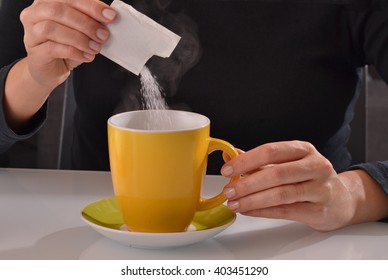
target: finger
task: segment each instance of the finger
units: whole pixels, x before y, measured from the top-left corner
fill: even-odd
[[[230,160],[231,158],[228,153],[224,152],[223,151],[222,156],[224,161],[226,162]],[[246,152],[240,149],[236,148],[236,149],[239,155],[240,154],[244,153]]]
[[[266,218],[275,219],[283,219],[298,222],[304,223],[316,230],[324,232],[325,231],[333,230],[339,227],[341,225],[339,223],[327,222],[326,216],[327,210],[324,206],[320,204],[316,204],[308,202],[300,202],[302,203],[297,203],[285,205],[281,205],[274,207],[259,209],[254,210],[241,213],[240,214],[247,216]]]
[[[39,23],[45,25],[45,29],[50,29],[51,24],[56,23],[78,32],[82,33],[93,40],[100,43],[106,40],[109,35],[109,31],[104,25],[85,14],[69,6],[61,4],[57,2],[51,2],[35,6],[35,8],[27,9],[22,12],[21,19],[24,24],[26,30],[29,31],[31,27]]]
[[[222,167],[221,172],[223,175],[228,177],[248,173],[253,170],[259,169],[267,165],[276,164],[300,159],[311,153],[316,152],[315,148],[310,143],[299,141],[289,141],[285,142],[280,142],[265,144],[257,147],[229,161]]]
[[[97,0],[56,0],[55,2],[66,5],[78,10],[99,22],[105,23],[109,23],[113,21],[117,15],[116,11],[108,5],[101,1]],[[55,1],[41,0],[36,0],[32,6],[42,4],[52,3]]]
[[[61,44],[73,47],[84,53],[92,54],[94,55],[101,51],[101,44],[97,42],[92,40],[86,36],[82,33],[76,31],[54,22],[45,21],[35,24],[31,30],[30,35],[25,37],[25,42],[27,49],[28,49],[51,40],[54,43]],[[68,58],[67,56],[62,58]]]
[[[243,197],[247,195],[275,187],[290,184],[296,184],[308,181],[317,181],[321,178],[325,178],[334,172],[329,161],[322,157],[318,157],[314,155],[310,155],[304,159],[296,161],[266,166],[260,170],[239,179],[225,186],[228,199]],[[235,194],[232,197],[230,193]],[[230,191],[231,188],[235,191]]]
[[[75,66],[80,64],[84,62],[90,62],[96,57],[92,54],[85,53],[73,47],[68,45],[58,44],[52,41],[48,41],[30,50],[31,54],[38,53],[45,53],[48,61],[39,61],[43,65],[51,63],[53,58],[64,59],[70,60],[67,64],[72,66],[69,70],[73,69]],[[36,56],[41,59],[42,56]],[[31,57],[35,57],[34,55]]]
[[[237,199],[229,200],[228,205],[233,211],[240,212],[245,212],[253,210],[277,206],[282,205],[291,204],[299,202],[320,202],[325,198],[325,194],[318,188],[314,185],[308,182],[293,184],[281,186],[269,189],[259,192],[248,195]]]
[[[30,49],[30,55],[28,57],[30,68],[30,73],[36,81],[42,85],[51,87],[52,85],[56,86],[66,80],[72,70],[80,64],[85,62],[89,62],[93,61],[94,57],[93,55],[84,55],[78,50],[70,46],[54,43],[56,42],[48,41],[45,43],[37,46],[37,47]],[[59,58],[63,58],[68,56],[68,59],[56,59]],[[41,53],[47,54],[42,57]]]
[[[242,214],[248,216],[261,217],[265,218],[280,219],[284,219],[296,221],[301,222],[306,219],[300,218],[307,215],[307,211],[310,207],[310,203],[306,202],[299,202],[301,203],[296,203],[288,205],[280,205],[272,207],[250,210],[251,211],[239,212]]]
[[[307,213],[311,213],[311,205],[307,201],[302,203],[297,203],[290,205],[282,205],[274,207],[267,208],[257,209],[250,211],[245,212],[241,212],[242,215],[256,217],[275,219],[282,219],[300,222],[308,224],[312,222],[313,218],[309,218]]]

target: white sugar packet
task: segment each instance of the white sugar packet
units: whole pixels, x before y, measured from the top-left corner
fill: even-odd
[[[107,26],[110,32],[110,37],[106,43],[102,47],[101,53],[108,58],[135,74],[139,75],[146,62],[154,55],[156,55],[164,58],[169,57],[179,42],[180,37],[168,29],[136,10],[131,6],[119,0],[114,0],[111,5],[118,13],[116,20]]]

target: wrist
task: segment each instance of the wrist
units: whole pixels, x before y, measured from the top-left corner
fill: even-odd
[[[382,189],[379,184],[363,170],[352,170],[339,174],[340,179],[347,189],[350,194],[351,200],[351,205],[353,205],[353,214],[349,224],[354,224],[375,221],[388,217],[388,196]]]
[[[5,87],[3,103],[5,116],[8,123],[12,129],[18,129],[24,125],[41,107],[45,102],[52,91],[55,87],[40,84],[33,78],[29,71],[26,59],[22,59],[15,64],[9,71],[5,81]]]

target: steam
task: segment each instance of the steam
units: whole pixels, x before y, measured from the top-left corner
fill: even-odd
[[[154,56],[148,61],[147,66],[150,70],[157,78],[159,83],[163,89],[165,95],[170,96],[175,94],[181,78],[184,74],[198,62],[201,56],[201,48],[198,36],[197,26],[195,22],[182,11],[176,13],[172,13],[167,10],[172,0],[138,0],[133,3],[133,5],[136,9],[152,18],[159,23],[182,37],[173,53],[169,58],[162,58]]]
[[[129,2],[135,9],[151,18],[180,36],[182,37],[177,46],[169,58],[152,57],[146,64],[152,75],[160,86],[162,97],[173,96],[176,92],[183,75],[199,61],[202,51],[198,36],[197,24],[182,11],[172,13],[168,11],[169,6],[172,0],[136,0]],[[132,75],[122,67],[115,75],[119,76],[128,75],[127,83],[122,88],[120,101],[115,106],[113,113],[135,110],[143,108],[142,104],[143,100],[140,81],[136,82],[140,77]]]

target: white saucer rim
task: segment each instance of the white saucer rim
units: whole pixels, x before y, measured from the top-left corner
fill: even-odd
[[[106,238],[119,243],[125,246],[142,249],[163,249],[186,246],[201,242],[214,237],[226,229],[236,221],[236,214],[231,221],[223,225],[204,230],[182,232],[170,233],[145,233],[125,231],[102,226],[94,223],[82,216],[82,219],[94,230]]]

